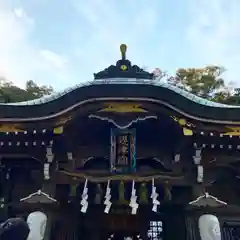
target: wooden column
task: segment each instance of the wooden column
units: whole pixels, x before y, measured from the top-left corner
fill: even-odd
[[[47,216],[47,224],[45,233],[44,240],[51,240],[51,232],[53,225],[53,213],[47,209],[44,209],[44,211]],[[55,187],[56,187],[54,183],[48,181],[44,184],[43,185],[43,191],[47,193],[52,197],[56,196],[55,195]]]
[[[185,223],[186,225],[186,240],[199,240],[200,238],[199,234],[198,227],[197,228],[198,221],[197,217],[193,214],[191,214],[191,212],[186,211]]]

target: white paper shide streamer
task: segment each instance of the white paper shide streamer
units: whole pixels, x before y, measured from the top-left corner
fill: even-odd
[[[157,212],[157,209],[160,204],[160,201],[158,200],[157,199],[159,195],[156,191],[156,188],[154,183],[154,179],[152,179],[152,192],[150,198],[152,198],[153,205],[152,210],[153,212]]]
[[[135,215],[137,212],[137,208],[138,210],[139,204],[137,202],[137,198],[135,186],[135,181],[133,181],[132,184],[132,190],[131,195],[130,202],[129,206],[133,209],[132,210],[131,214]]]
[[[86,178],[83,191],[82,195],[81,206],[82,204],[81,211],[82,213],[86,213],[88,206],[88,189],[87,185],[88,181]]]
[[[106,191],[104,204],[105,206],[105,208],[104,213],[108,214],[110,210],[112,204],[111,199],[111,191],[110,184],[110,180],[108,180]]]

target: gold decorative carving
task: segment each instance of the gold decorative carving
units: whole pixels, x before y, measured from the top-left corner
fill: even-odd
[[[189,122],[185,119],[176,117],[177,116],[171,116],[172,119],[178,123],[181,127],[183,131],[183,134],[186,136],[192,136],[193,134],[193,130],[192,132],[191,128],[195,128],[196,126]]]
[[[68,117],[63,117],[58,119],[55,124],[55,126],[63,126],[68,122],[71,120],[72,120],[72,116],[66,116]]]
[[[99,182],[97,183],[103,182],[107,182],[108,180],[115,181],[131,181],[133,180],[137,182],[147,182],[152,180],[153,178],[157,180],[165,180],[163,181],[170,180],[175,180],[179,181],[184,179],[185,177],[184,175],[172,176],[164,175],[160,172],[157,174],[156,174],[149,176],[141,176],[129,174],[127,175],[118,174],[106,176],[93,176],[83,173],[84,172],[79,173],[61,170],[61,171],[58,172],[68,176],[76,178],[87,179],[92,182]]]
[[[149,112],[142,108],[140,104],[132,103],[106,103],[104,108],[99,111],[100,112],[105,112],[122,113],[144,113]]]
[[[171,116],[171,118],[175,121],[181,126],[183,127],[194,128],[197,126],[193,124],[194,123],[189,122],[185,119],[183,118],[179,118],[175,116]]]
[[[20,128],[20,125],[18,124],[4,124],[0,125],[0,132],[24,132],[24,130]]]
[[[223,133],[223,135],[227,135],[228,137],[228,135],[235,136],[240,136],[240,127],[236,127],[226,126],[229,130],[228,132]]]
[[[122,60],[125,60],[126,58],[127,45],[125,44],[121,44],[120,47],[120,49]]]
[[[183,134],[186,136],[192,136],[193,135],[193,131],[191,129],[183,128]]]
[[[53,133],[57,135],[58,134],[62,134],[63,132],[63,126],[59,126],[61,127],[57,127],[53,129]]]

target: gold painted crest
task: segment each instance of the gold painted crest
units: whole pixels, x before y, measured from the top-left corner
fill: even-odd
[[[142,108],[140,104],[128,103],[108,103],[104,105],[107,107],[105,107],[98,112],[104,112],[121,113],[144,113],[148,112],[146,110]]]
[[[57,120],[55,124],[55,126],[60,126],[64,125],[72,119],[72,116],[66,116],[68,117],[64,117],[57,119]]]
[[[24,132],[24,130],[20,128],[20,125],[16,124],[1,124],[0,127],[0,132]]]
[[[223,135],[225,135],[230,136],[228,135],[235,136],[240,136],[240,127],[234,127],[228,126],[226,127],[230,130],[227,132],[223,133]]]

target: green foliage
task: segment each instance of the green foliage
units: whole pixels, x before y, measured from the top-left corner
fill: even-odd
[[[222,102],[227,103],[225,104],[240,105],[240,89],[238,88],[236,88],[232,94],[228,93],[230,94],[226,97],[225,98]]]
[[[225,70],[221,68],[216,66],[206,66],[208,67],[200,68],[188,68],[186,69],[182,68],[177,70],[176,75],[176,84],[181,87],[191,92],[196,95],[200,96],[204,98],[208,98],[214,94],[217,90],[219,90],[224,87],[224,81],[220,76],[224,71]]]
[[[20,88],[16,86],[11,82],[2,77],[0,77],[0,102],[4,103],[19,102],[36,99],[46,95],[50,95],[53,91],[52,87],[45,86],[41,86],[37,85],[34,81],[30,80],[26,82],[26,86],[25,89]]]
[[[203,68],[182,68],[178,69],[174,78],[170,78],[171,83],[196,95],[210,100],[222,103],[229,104],[240,104],[240,89],[235,89],[234,91],[230,91],[228,86],[225,82],[223,78],[221,77],[225,70],[224,68],[217,66],[207,66]]]
[[[29,80],[26,82],[26,86],[25,88],[26,90],[30,95],[36,97],[34,98],[39,98],[45,96],[45,95],[49,95],[53,92],[53,88],[48,86],[42,85],[43,86],[38,86],[33,80]]]

